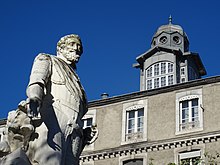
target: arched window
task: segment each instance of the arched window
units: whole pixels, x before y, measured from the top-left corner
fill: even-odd
[[[161,61],[163,62],[159,62],[152,65],[146,69],[146,89],[148,90],[153,89],[170,85],[174,84],[174,64],[172,62],[166,61]]]

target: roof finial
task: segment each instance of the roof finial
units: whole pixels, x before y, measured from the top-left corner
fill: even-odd
[[[170,14],[169,19],[169,24],[172,24],[172,16]]]

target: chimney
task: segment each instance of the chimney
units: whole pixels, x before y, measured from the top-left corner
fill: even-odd
[[[109,96],[110,95],[106,93],[102,93],[101,95],[101,99],[107,99]]]

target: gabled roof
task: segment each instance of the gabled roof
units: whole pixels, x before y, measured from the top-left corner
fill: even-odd
[[[178,48],[166,46],[167,47],[160,46],[156,46],[154,47],[153,47],[147,51],[136,58],[137,62],[140,64],[141,64],[147,59],[156,53],[162,51],[169,53],[177,54],[178,55],[182,55],[182,51]]]

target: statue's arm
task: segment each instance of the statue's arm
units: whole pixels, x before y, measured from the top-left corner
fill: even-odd
[[[26,93],[28,97],[29,105],[28,115],[31,117],[37,117],[38,115],[42,100],[45,94],[44,91],[46,91],[46,86],[48,81],[51,74],[51,58],[49,55],[45,54],[39,54],[35,59],[33,64],[29,83],[27,88]]]

